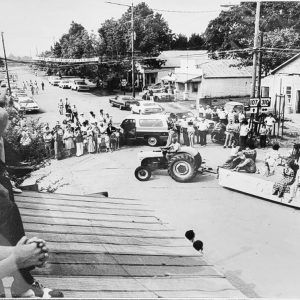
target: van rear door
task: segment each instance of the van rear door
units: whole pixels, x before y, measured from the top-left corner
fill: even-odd
[[[132,119],[126,119],[122,122],[121,126],[124,132],[124,137],[127,141],[127,139],[133,140],[131,139],[136,139],[136,120]]]

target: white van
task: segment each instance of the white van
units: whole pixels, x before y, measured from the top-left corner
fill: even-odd
[[[132,114],[125,118],[122,122],[120,126],[123,130],[123,135],[126,143],[127,142],[139,140],[143,140],[146,141],[148,145],[153,147],[159,144],[163,144],[167,141],[168,137],[168,131],[167,116],[159,114],[147,115],[134,115]]]

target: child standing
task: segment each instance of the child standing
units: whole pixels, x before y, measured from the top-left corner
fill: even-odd
[[[265,124],[262,124],[262,125],[259,132],[260,140],[260,146],[261,148],[265,148],[266,146],[266,141],[267,129]]]

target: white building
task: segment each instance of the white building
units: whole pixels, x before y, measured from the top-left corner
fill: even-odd
[[[154,84],[161,82],[163,78],[168,76],[174,72],[175,68],[179,68],[183,59],[185,60],[191,57],[197,57],[199,61],[199,59],[203,60],[203,58],[207,59],[208,58],[206,50],[185,50],[187,51],[179,50],[172,50],[168,51],[164,51],[156,58],[165,62],[159,69],[152,69],[147,66],[142,64],[138,62],[136,64],[137,69],[139,73],[140,80],[145,87],[149,85]]]
[[[209,102],[212,98],[235,97],[245,97],[250,95],[251,85],[251,67],[238,67],[237,65],[238,61],[230,59],[221,59],[217,60],[209,59],[202,60],[202,62],[198,62],[195,60],[191,59],[187,61],[182,59],[180,68],[176,68],[175,71],[177,95],[178,99],[199,100],[202,102]]]
[[[285,104],[286,112],[300,113],[300,54],[298,54],[293,57],[282,64],[269,73],[271,74],[262,79],[261,86],[261,95],[264,97],[271,97],[271,102],[274,107],[276,99],[276,97],[279,102],[279,95],[284,96],[285,100]],[[283,96],[281,100],[283,103]]]

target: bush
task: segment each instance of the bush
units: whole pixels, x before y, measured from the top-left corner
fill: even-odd
[[[44,163],[47,159],[47,154],[43,138],[43,129],[45,125],[41,123],[39,119],[36,120],[23,117],[23,115],[17,112],[14,108],[8,107],[6,109],[9,115],[9,123],[5,133],[4,137],[9,147],[9,151],[6,150],[6,157],[11,155],[18,158],[19,162],[25,162],[32,166],[36,166]],[[27,136],[27,139],[24,137]]]

